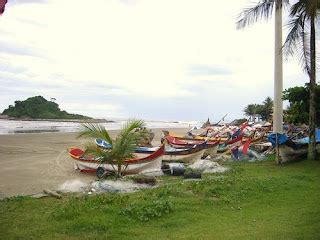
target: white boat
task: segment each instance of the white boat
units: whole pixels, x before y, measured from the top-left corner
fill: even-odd
[[[146,154],[137,154],[137,158],[129,159],[125,160],[121,168],[122,173],[127,174],[139,174],[144,173],[161,171],[161,168],[165,146],[163,144],[158,150],[146,156]],[[97,168],[101,167],[108,171],[117,172],[118,168],[114,161],[114,164],[106,163],[101,163],[101,161],[91,156],[86,156],[84,151],[78,148],[69,148],[69,154],[74,160],[75,169],[76,169],[82,172],[96,172]]]
[[[196,145],[190,146],[183,148],[175,148],[168,145],[166,145],[164,154],[163,159],[163,161],[168,162],[177,162],[190,163],[194,162],[199,159],[203,156],[205,151],[209,150],[211,146],[207,147],[208,145],[206,141]],[[141,157],[145,156],[147,154],[151,154],[159,149],[159,147],[137,147],[135,150],[135,154]],[[111,145],[103,140],[99,139],[96,139],[95,142],[97,146],[107,149],[111,147]],[[216,149],[212,149],[213,151]]]

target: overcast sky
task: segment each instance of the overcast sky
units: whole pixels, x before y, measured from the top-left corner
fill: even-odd
[[[250,103],[260,103],[268,96],[273,97],[273,73],[274,19],[256,24],[244,30],[237,30],[235,23],[238,15],[243,8],[251,5],[255,1],[241,0],[232,1],[209,0],[19,0],[9,0],[5,12],[0,18],[0,112],[16,100],[23,100],[31,96],[41,95],[48,99],[55,98],[62,109],[95,117],[131,117],[160,120],[204,120],[208,117],[216,121],[228,112],[228,119],[243,117],[243,108]],[[284,88],[303,84],[309,80],[296,62],[292,60],[284,65]]]

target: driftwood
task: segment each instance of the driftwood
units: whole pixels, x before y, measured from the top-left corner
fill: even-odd
[[[133,178],[133,181],[136,183],[143,184],[156,185],[157,181],[155,177],[143,176],[137,176]]]
[[[50,196],[49,195],[45,193],[36,193],[38,194],[29,195],[33,198],[38,199],[46,197]]]
[[[43,191],[44,193],[49,195],[50,196],[56,197],[56,198],[60,199],[62,196],[56,192],[54,191],[52,191],[48,189],[44,189]]]

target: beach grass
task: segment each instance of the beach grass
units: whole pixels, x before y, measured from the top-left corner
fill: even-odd
[[[227,173],[206,175],[202,181],[185,181],[180,177],[173,177],[165,176],[160,178],[160,187],[129,194],[105,194],[93,196],[75,195],[69,194],[60,199],[51,198],[35,199],[28,197],[16,197],[0,200],[0,239],[26,239],[30,238],[41,239],[320,239],[320,162],[306,160],[281,166],[277,166],[272,160],[254,163],[242,162],[227,164],[230,169]]]

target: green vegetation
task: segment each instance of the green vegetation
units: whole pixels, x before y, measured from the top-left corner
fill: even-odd
[[[290,105],[289,106],[286,111],[285,117],[285,121],[287,122],[296,124],[301,123],[306,123],[307,125],[309,118],[309,97],[310,93],[309,84],[304,85],[306,86],[295,87],[289,88],[285,90],[283,94],[283,98],[284,100],[288,100]],[[316,104],[316,125],[320,127],[320,106]],[[320,86],[316,86],[316,102],[320,102]]]
[[[102,139],[108,143],[112,145],[110,149],[105,149],[99,148],[94,144],[87,144],[86,150],[86,154],[93,155],[103,163],[110,163],[117,177],[122,176],[125,169],[126,169],[125,160],[128,159],[134,158],[134,153],[137,146],[141,141],[147,137],[148,131],[146,130],[144,121],[140,120],[129,120],[123,127],[114,141],[107,131],[104,126],[97,124],[92,123],[88,123],[82,124],[83,128],[78,137],[87,137],[95,139],[96,138]]]
[[[9,117],[20,118],[43,119],[91,119],[88,117],[76,114],[70,114],[65,111],[61,111],[58,104],[52,101],[48,101],[41,96],[36,96],[28,98],[24,101],[16,101],[14,106],[10,105],[8,108],[3,111],[2,115],[8,115]]]
[[[27,238],[44,239],[214,239],[320,239],[320,208],[319,204],[320,194],[320,162],[314,161],[304,161],[281,166],[276,165],[271,158],[267,161],[254,163],[230,163],[230,171],[223,174],[207,174],[202,181],[184,181],[179,177],[164,176],[159,179],[160,187],[129,194],[105,194],[93,196],[66,195],[62,199],[46,198],[37,200],[27,197],[16,197],[0,201],[0,239],[23,239]]]
[[[272,111],[273,105],[273,99],[272,101],[271,97],[267,97],[263,102],[262,104],[250,104],[243,110],[245,114],[245,115],[250,117],[251,121],[254,121],[256,117],[261,118],[261,120],[270,120],[271,118]]]

